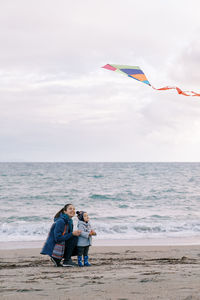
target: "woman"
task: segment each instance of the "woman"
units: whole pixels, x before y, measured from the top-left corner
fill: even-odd
[[[40,254],[49,255],[53,263],[58,267],[72,267],[76,265],[72,260],[71,257],[77,255],[77,245],[78,237],[82,232],[79,230],[73,231],[73,223],[72,219],[75,214],[75,207],[71,204],[67,204],[54,216],[54,222],[50,230],[49,234],[42,250]],[[64,260],[63,264],[61,264],[62,257]]]

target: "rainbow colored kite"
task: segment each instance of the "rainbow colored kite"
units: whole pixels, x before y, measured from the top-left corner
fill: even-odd
[[[113,71],[118,72],[119,72],[127,76],[144,83],[150,86],[154,89],[157,90],[166,90],[175,89],[178,93],[179,94],[186,96],[200,96],[200,94],[192,91],[183,91],[179,88],[177,87],[173,87],[167,86],[162,88],[158,88],[158,89],[152,86],[141,69],[137,66],[119,65],[112,64],[108,64],[102,67],[103,68]]]

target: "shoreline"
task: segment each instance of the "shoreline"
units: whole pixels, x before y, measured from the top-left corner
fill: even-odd
[[[104,239],[93,239],[93,246],[107,247],[124,246],[143,246],[145,247],[154,246],[196,246],[200,245],[200,237],[193,237],[187,238],[183,237],[179,238],[170,238],[138,239]],[[38,248],[42,248],[43,245],[45,241],[43,240],[41,241],[14,241],[0,242],[0,250],[25,249]]]

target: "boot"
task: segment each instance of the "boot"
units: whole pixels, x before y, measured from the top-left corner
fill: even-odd
[[[78,256],[78,265],[79,267],[83,267],[82,260],[82,256]]]
[[[84,256],[84,266],[91,266],[91,265],[88,261],[88,256]]]

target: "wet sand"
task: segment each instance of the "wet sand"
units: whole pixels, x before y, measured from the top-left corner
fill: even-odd
[[[196,245],[190,246],[93,246],[90,250],[90,257],[91,267],[77,268],[55,268],[49,258],[50,257],[39,255],[40,249],[35,248],[29,249],[0,250],[0,299],[23,299],[67,299],[72,300],[83,299],[107,299],[124,300],[128,299],[141,300],[159,299],[160,300],[200,300],[200,246]]]

